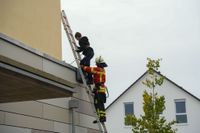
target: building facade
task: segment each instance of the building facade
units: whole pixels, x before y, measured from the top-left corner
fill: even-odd
[[[190,132],[192,133],[196,133],[200,132],[200,128],[198,122],[200,118],[198,114],[200,111],[200,99],[191,94],[181,87],[176,84],[170,80],[166,78],[162,86],[155,89],[159,96],[163,95],[165,98],[166,103],[165,104],[166,108],[162,115],[169,121],[175,120],[178,121],[173,127],[178,129],[177,133],[186,133]],[[109,133],[123,132],[124,133],[132,133],[131,126],[125,125],[124,120],[126,114],[133,114],[137,117],[140,117],[141,114],[143,114],[143,93],[145,90],[149,91],[149,88],[148,88],[142,84],[142,81],[145,81],[148,76],[149,76],[147,72],[146,72],[126,90],[113,102],[107,107],[106,111],[108,119],[107,122],[108,129]],[[113,117],[113,116],[117,116],[118,117]],[[159,72],[158,75],[160,75]]]
[[[24,43],[32,48],[36,49],[45,53],[57,59],[61,59],[61,25],[60,0],[25,0],[0,0],[0,32],[14,39]]]
[[[97,124],[91,123],[96,119],[92,105],[93,104],[89,99],[88,95],[82,84],[78,83],[76,79],[77,71],[78,69],[62,61],[61,60],[61,29],[60,0],[0,0],[0,80],[0,133],[100,133],[101,131]]]

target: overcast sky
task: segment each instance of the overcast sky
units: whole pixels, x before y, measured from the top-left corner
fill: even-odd
[[[95,51],[95,57],[102,55],[109,66],[106,70],[107,72],[107,84],[110,94],[107,104],[111,102],[116,98],[142,75],[146,70],[147,57],[154,59],[162,58],[160,71],[164,75],[194,95],[200,98],[200,19],[200,0],[61,0],[61,8],[65,10],[66,13],[73,32],[79,31],[84,35],[88,36],[91,45]],[[63,30],[63,58],[67,63],[71,63],[74,59],[66,35]],[[91,62],[94,66],[94,57]]]

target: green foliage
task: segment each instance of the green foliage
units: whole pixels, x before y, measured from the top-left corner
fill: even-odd
[[[128,125],[132,125],[133,128],[132,129],[133,133],[175,133],[177,129],[173,129],[172,126],[173,125],[175,124],[175,121],[167,122],[165,118],[160,116],[160,114],[162,114],[165,109],[165,97],[163,96],[157,96],[159,95],[155,92],[155,88],[156,86],[160,86],[162,85],[164,81],[164,77],[157,74],[156,71],[158,71],[160,64],[161,59],[155,60],[149,58],[147,59],[148,61],[147,66],[148,70],[149,78],[142,82],[144,85],[151,89],[151,93],[149,93],[146,91],[144,91],[143,96],[143,107],[144,115],[140,115],[142,116],[139,118],[137,118],[133,115],[127,115],[125,118],[125,124]]]
[[[152,60],[149,58],[147,58],[148,62],[146,66],[147,66],[149,75],[150,75],[150,79],[147,79],[144,81],[142,83],[149,88],[156,88],[154,87],[158,85],[160,86],[162,85],[164,81],[164,77],[163,76],[159,76],[156,74],[155,73],[156,70],[157,72],[160,66],[160,63],[161,59],[156,60]]]

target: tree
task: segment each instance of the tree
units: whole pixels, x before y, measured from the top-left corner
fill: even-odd
[[[132,125],[132,129],[133,133],[175,133],[177,129],[173,129],[172,126],[173,125],[177,122],[173,121],[169,122],[168,123],[164,116],[159,115],[162,114],[165,109],[165,97],[163,96],[158,96],[158,94],[159,93],[155,92],[155,88],[162,85],[164,81],[164,76],[161,76],[157,74],[157,72],[160,66],[160,63],[161,59],[155,60],[153,60],[149,58],[147,58],[148,62],[147,65],[149,77],[145,81],[141,82],[150,89],[150,93],[145,90],[143,94],[143,107],[144,115],[141,115],[140,118],[137,118],[133,115],[127,115],[125,118],[125,124],[128,125]]]

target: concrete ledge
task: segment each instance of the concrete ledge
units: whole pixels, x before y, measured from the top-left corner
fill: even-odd
[[[0,89],[0,103],[9,102],[20,101],[35,100],[51,98],[66,97],[72,96],[72,94],[74,91],[73,89],[67,86],[44,77],[39,76],[43,74],[41,72],[40,75],[36,75],[35,72],[33,73],[29,71],[26,71],[15,66],[17,65],[13,66],[3,63],[5,62],[0,62],[0,82],[1,80]]]
[[[22,63],[16,61],[6,57],[2,55],[0,55],[0,62],[2,62],[2,63],[10,65],[25,71],[27,71],[34,74],[45,78],[59,83],[63,84],[72,88],[76,87],[77,86],[73,83],[69,81],[63,79],[56,76],[40,70],[35,68]]]
[[[11,43],[11,44],[23,49],[29,52],[42,57],[53,62],[64,66],[74,71],[76,71],[76,68],[71,65],[68,64],[63,61],[61,61],[50,56],[46,54],[35,49],[30,47],[23,43],[8,36],[2,33],[0,33],[0,39],[1,39],[7,42]]]
[[[65,80],[69,81],[76,84],[77,82],[76,80],[77,68],[74,67],[64,62],[54,58],[50,56],[35,49],[29,47],[22,43],[12,39],[0,33],[0,55],[1,55],[22,64],[29,66],[38,70],[40,70]]]

